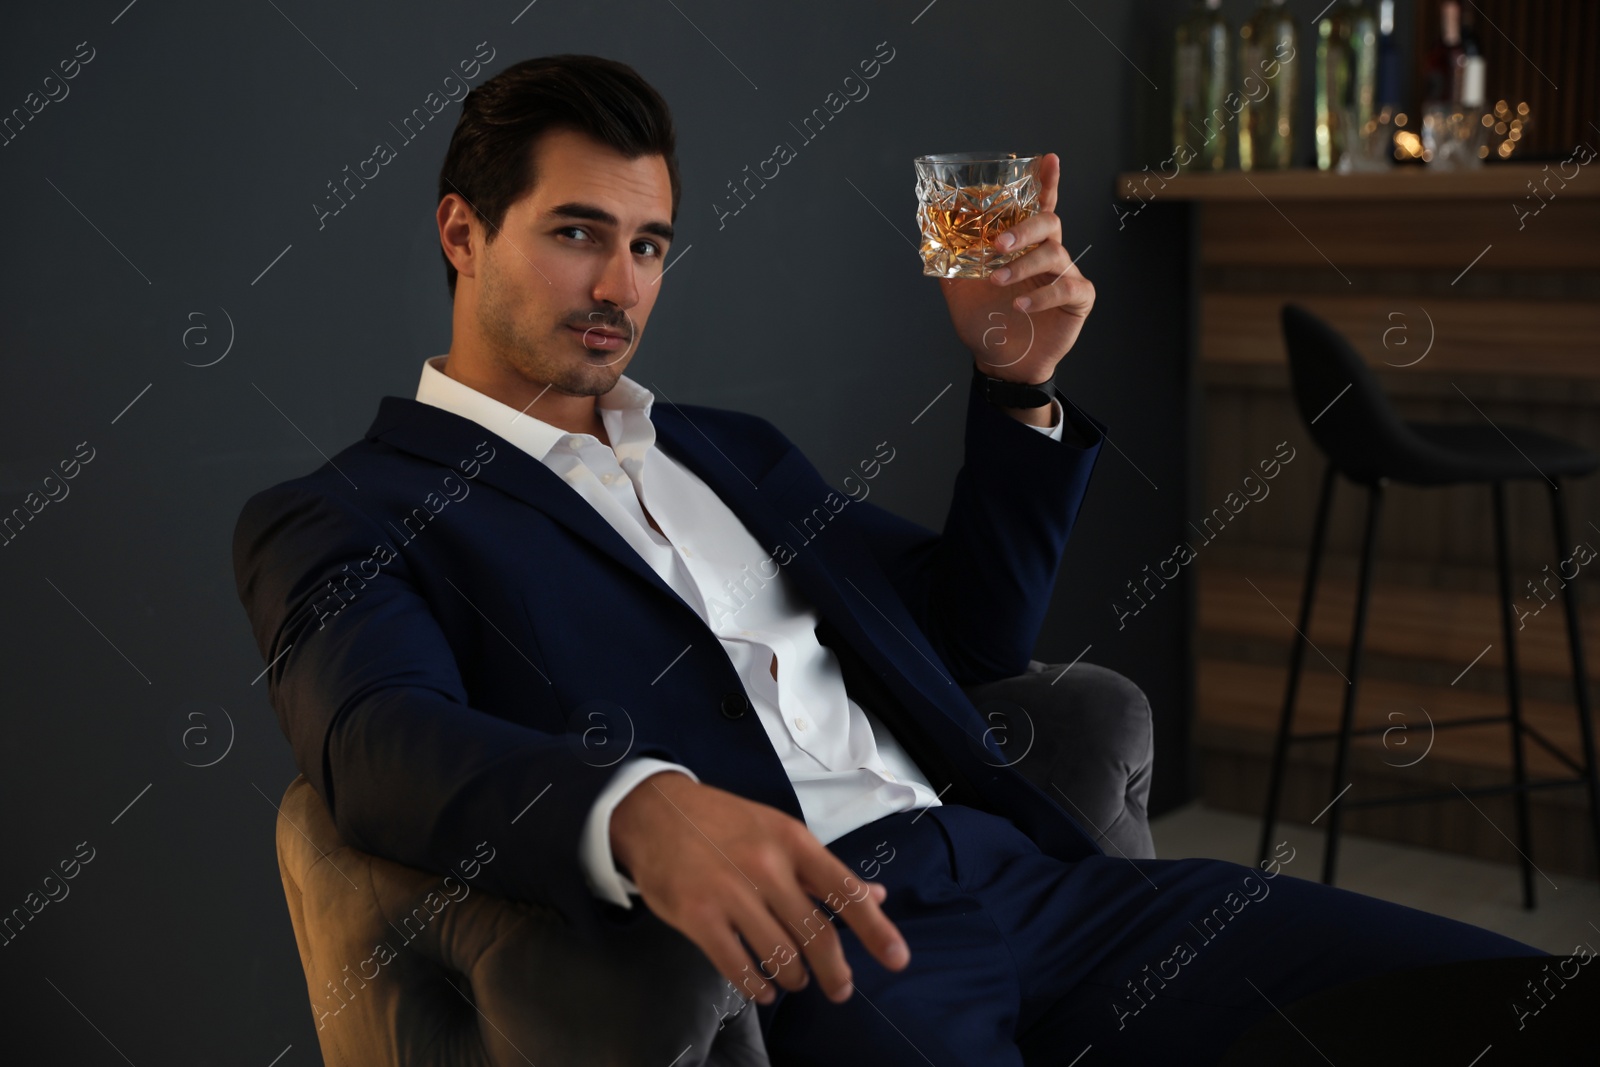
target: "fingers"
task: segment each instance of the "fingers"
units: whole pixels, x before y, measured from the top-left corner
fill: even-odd
[[[1030,277],[1041,275],[1052,281],[1071,270],[1073,264],[1071,255],[1057,237],[1047,241],[1010,263],[992,270],[987,280],[993,285],[1002,286],[1015,283]]]
[[[825,901],[840,903],[834,909],[851,928],[871,955],[885,968],[896,971],[903,969],[909,962],[909,950],[895,925],[881,909],[880,904],[886,893],[877,891],[859,879],[829,851],[819,845],[817,850],[807,856],[800,872],[808,890]]]
[[[819,961],[812,961],[795,947],[805,941],[785,924],[795,922],[793,918],[780,922],[773,912],[787,916],[803,917],[809,902],[797,891],[783,893],[768,885],[765,889],[770,896],[780,896],[784,902],[774,908],[769,900],[756,895],[749,898],[734,914],[736,927],[756,957],[754,968],[747,963],[736,984],[741,992],[763,1004],[771,1003],[776,995],[771,983],[775,982],[790,991],[798,991],[810,982],[806,964],[809,960],[815,970]],[[825,962],[829,977],[824,982],[824,990],[833,989],[839,982],[838,971],[843,965],[842,953],[836,953],[836,959]]]
[[[855,933],[882,964],[897,971],[905,966],[910,957],[898,932],[879,907],[888,894],[884,886],[862,882],[820,844],[806,862],[812,876],[802,876],[800,882],[767,879],[762,906],[740,916],[739,929],[751,946],[763,949],[759,980],[744,983],[747,993],[765,1005],[775,995],[768,983],[772,981],[792,991],[806,987],[808,967],[829,999],[840,1004],[853,994],[852,971],[846,959],[835,916],[849,920]],[[820,898],[827,906],[816,904],[810,896]]]
[[[1034,313],[1052,308],[1056,308],[1080,317],[1087,316],[1093,305],[1095,293],[1093,285],[1078,272],[1074,271],[1062,275],[1057,281],[1036,288],[1017,298],[1018,310]]]
[[[792,974],[786,970],[778,975],[778,983],[791,990],[804,988],[807,965],[830,1001],[841,1002],[849,997],[851,990],[851,969],[844,955],[841,939],[828,909],[812,901],[796,882],[768,894],[773,900],[772,910],[784,923],[782,949],[776,957],[777,962],[793,956]],[[798,954],[792,951],[791,946],[798,946]],[[773,967],[767,966],[766,972],[771,973]]]
[[[788,893],[776,890],[778,878],[760,878],[761,889],[748,889],[748,882],[732,888],[719,905],[713,902],[719,894],[708,894],[703,904],[680,917],[684,924],[679,927],[701,950],[707,958],[742,996],[769,1005],[776,997],[774,982],[793,992],[805,987],[810,981],[804,957],[796,945],[805,943],[805,937],[791,931],[810,929],[815,938],[819,922],[827,926],[825,912],[807,924],[806,913],[812,906],[795,884],[791,873]],[[818,953],[812,963],[827,990],[848,984],[850,974],[834,935],[831,960]],[[795,918],[779,919],[770,899],[775,896],[784,902],[776,910]]]
[[[997,285],[1014,284],[1029,278],[1037,279],[1035,288],[1026,290],[1013,299],[1012,305],[1017,311],[1033,312],[1056,307],[1085,316],[1093,305],[1094,289],[1074,263],[1070,254],[1058,242],[1041,247],[990,275],[990,283]]]
[[[751,963],[750,954],[740,941],[736,930],[725,922],[717,921],[704,927],[685,932],[729,983],[743,996],[769,1004],[774,996],[768,983],[757,973]]]
[[[1053,211],[1041,210],[1017,223],[994,238],[993,243],[998,250],[1004,252],[1050,241],[1054,238],[1058,243],[1062,232],[1060,218]]]
[[[739,800],[728,809],[745,819],[744,834],[734,836],[718,859],[733,862],[730,870],[712,862],[674,866],[663,888],[643,859],[634,874],[646,904],[696,944],[715,967],[743,996],[768,1005],[776,998],[778,985],[792,992],[807,987],[813,972],[825,996],[838,1003],[852,995],[852,974],[836,919],[843,917],[873,957],[889,970],[902,970],[910,960],[903,939],[879,906],[888,893],[882,886],[861,881],[800,822],[780,813],[750,819],[751,803]]]
[[[836,1004],[848,999],[852,992],[852,971],[844,955],[841,939],[829,910],[813,902],[793,881],[786,889],[769,880],[761,894],[752,894],[729,912],[734,925],[731,931],[717,923],[712,934],[697,941],[717,967],[744,996],[768,1005],[776,998],[774,983],[792,992],[807,987],[814,973],[825,995]],[[869,899],[880,902],[887,893],[881,886],[874,886]],[[748,951],[733,935],[742,936]]]
[[[1057,202],[1060,167],[1059,157],[1055,152],[1045,155],[1040,177],[1041,192],[1040,199],[1042,212],[1053,212]]]

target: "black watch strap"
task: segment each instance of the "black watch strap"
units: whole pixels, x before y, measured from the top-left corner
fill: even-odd
[[[985,374],[974,364],[973,374],[986,401],[998,407],[1015,408],[1033,408],[1048,405],[1053,399],[1053,377],[1040,383],[1030,384],[994,378]]]

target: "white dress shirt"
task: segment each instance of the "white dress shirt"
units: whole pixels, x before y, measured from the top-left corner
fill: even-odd
[[[817,616],[782,569],[774,579],[763,579],[759,565],[770,557],[724,502],[696,475],[655,445],[651,391],[624,375],[596,404],[611,446],[589,433],[570,433],[510,407],[442,373],[445,354],[425,361],[415,399],[468,418],[540,460],[588,502],[706,622],[725,650],[793,786],[807,826],[823,844],[893,812],[941,804],[937,794],[883,722],[847,696],[837,657],[816,639]],[[578,858],[592,893],[630,909],[638,887],[615,867],[609,840],[610,815],[622,798],[650,774],[673,769],[700,781],[690,768],[651,757],[624,759],[594,803],[584,829]],[[1065,414],[1054,399],[1054,425],[1034,429],[1061,441]],[[659,534],[645,518],[646,507],[661,529]]]

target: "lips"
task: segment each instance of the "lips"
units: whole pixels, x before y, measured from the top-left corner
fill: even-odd
[[[625,339],[627,335],[619,331],[598,327],[581,327],[573,326],[568,327],[582,334],[598,335],[615,339]]]

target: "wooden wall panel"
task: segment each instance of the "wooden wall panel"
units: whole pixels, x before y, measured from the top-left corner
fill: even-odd
[[[1560,196],[1558,192],[1535,216],[1518,216],[1517,209],[1534,210],[1534,201],[1508,195],[1504,199],[1425,202],[1338,201],[1219,201],[1205,204],[1200,221],[1202,284],[1204,267],[1227,265],[1325,266],[1345,276],[1364,268],[1430,268],[1457,274],[1472,265],[1501,270],[1600,270],[1600,200]],[[1600,178],[1584,170],[1570,184],[1586,181],[1600,188]]]
[[[1513,366],[1518,374],[1600,379],[1600,303],[1498,299],[1443,299],[1405,294],[1341,296],[1319,294],[1202,292],[1200,302],[1199,356],[1202,362],[1284,365],[1286,360],[1278,312],[1285,302],[1297,302],[1341,331],[1375,368],[1402,369],[1416,373],[1501,373]]]

